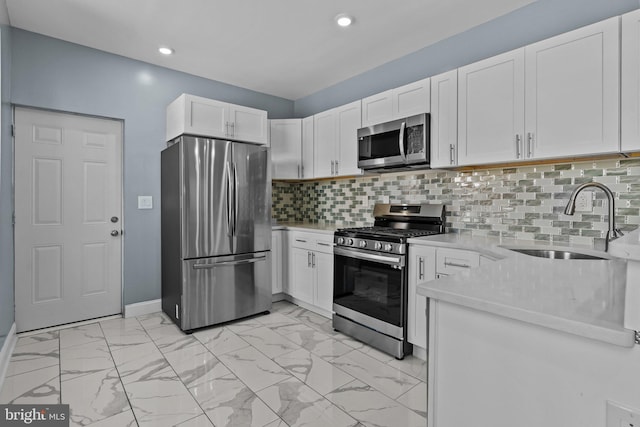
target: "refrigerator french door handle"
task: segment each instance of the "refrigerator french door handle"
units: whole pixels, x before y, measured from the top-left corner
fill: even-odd
[[[231,194],[231,164],[232,163],[228,162],[225,169],[226,173],[226,182],[227,186],[226,190],[227,216],[227,235],[232,237],[233,233],[231,220],[233,212],[232,213]]]
[[[234,187],[234,195],[233,218],[233,235],[236,236],[237,228],[238,203],[238,184],[237,169],[237,165],[234,161],[233,165]]]

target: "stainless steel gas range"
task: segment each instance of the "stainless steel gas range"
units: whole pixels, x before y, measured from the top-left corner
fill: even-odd
[[[334,267],[333,328],[394,356],[399,359],[412,353],[412,346],[407,340],[407,287],[408,273],[407,238],[444,233],[445,209],[443,204],[376,204],[374,210],[375,225],[370,227],[338,229],[334,235]]]

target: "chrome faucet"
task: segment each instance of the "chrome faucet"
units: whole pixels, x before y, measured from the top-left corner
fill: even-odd
[[[580,185],[573,191],[564,212],[567,215],[573,215],[575,212],[575,206],[577,195],[586,188],[593,187],[601,189],[607,196],[609,206],[608,221],[608,229],[605,241],[605,251],[608,251],[609,242],[624,235],[620,230],[615,227],[615,200],[614,195],[610,189],[606,185],[596,182],[589,182]]]

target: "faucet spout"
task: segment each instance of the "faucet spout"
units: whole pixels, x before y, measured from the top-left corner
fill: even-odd
[[[615,225],[615,197],[611,190],[604,184],[596,182],[589,182],[580,185],[573,191],[568,202],[564,212],[567,215],[573,215],[575,212],[577,195],[586,188],[592,187],[601,189],[607,197],[608,201],[608,229],[605,241],[605,251],[608,251],[609,242],[623,235],[623,234]]]

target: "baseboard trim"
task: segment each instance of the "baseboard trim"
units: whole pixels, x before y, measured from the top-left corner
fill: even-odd
[[[0,349],[0,389],[2,389],[5,377],[15,345],[17,341],[16,329],[16,325],[14,322],[3,344],[2,349]]]
[[[427,359],[427,350],[423,348],[413,345],[413,356],[424,361],[428,360]]]
[[[272,302],[276,302],[286,300],[286,297],[284,293],[280,292],[281,293],[272,294]]]
[[[124,317],[127,318],[134,317],[142,315],[154,313],[158,312],[162,310],[161,299],[157,299],[126,305],[125,304]]]
[[[313,312],[327,318],[328,319],[332,319],[332,313],[314,305],[307,303],[298,299],[287,294],[284,294],[284,300],[288,301],[294,304]]]

